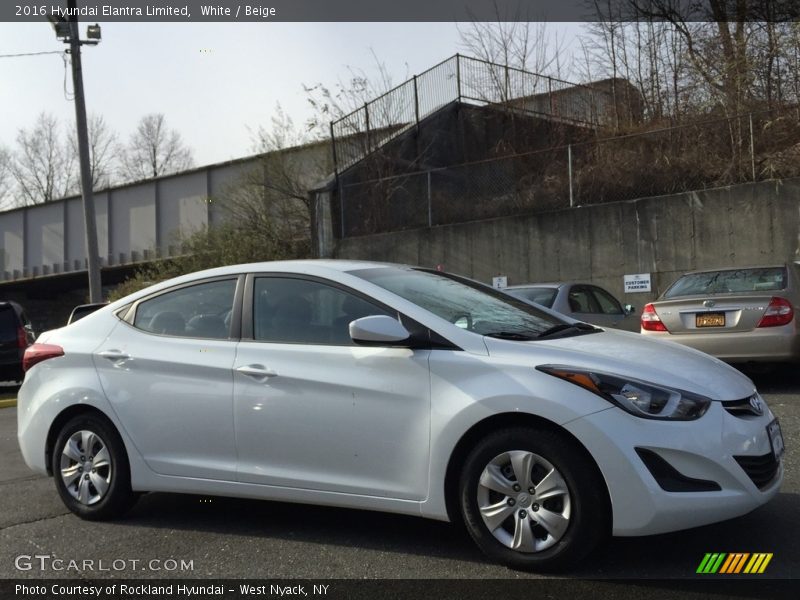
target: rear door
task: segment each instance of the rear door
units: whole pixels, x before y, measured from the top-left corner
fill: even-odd
[[[235,481],[236,457],[233,427],[232,371],[238,335],[235,298],[240,298],[244,283],[234,276],[202,281],[171,289],[137,303],[95,352],[94,359],[106,395],[138,450],[152,470],[159,474]]]

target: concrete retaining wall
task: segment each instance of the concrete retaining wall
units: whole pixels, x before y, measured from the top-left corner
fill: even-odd
[[[335,257],[396,262],[433,267],[441,264],[446,270],[489,282],[494,275],[507,275],[509,285],[533,282],[576,280],[596,283],[608,289],[624,302],[633,304],[638,309],[661,293],[683,272],[696,269],[780,263],[791,257],[800,258],[800,178],[747,184],[698,192],[576,208],[544,213],[350,238],[338,241],[333,253]],[[652,273],[652,293],[623,294],[623,274]]]

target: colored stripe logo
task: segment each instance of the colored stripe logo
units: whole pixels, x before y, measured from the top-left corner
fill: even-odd
[[[696,571],[699,574],[761,574],[765,572],[767,566],[773,557],[773,553],[706,553]]]

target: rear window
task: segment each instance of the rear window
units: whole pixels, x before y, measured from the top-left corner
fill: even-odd
[[[786,271],[784,267],[774,267],[716,271],[684,275],[671,286],[664,295],[665,299],[683,296],[735,293],[752,293],[778,291],[786,288]]]
[[[532,287],[530,288],[508,289],[507,292],[513,296],[537,303],[548,308],[552,308],[556,296],[557,288],[539,287]]]

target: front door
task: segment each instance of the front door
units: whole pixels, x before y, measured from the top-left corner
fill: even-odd
[[[254,278],[251,297],[244,300],[252,303],[252,338],[239,343],[234,368],[234,410],[240,481],[251,483],[418,500],[427,496],[430,414],[429,350],[414,350],[398,347],[359,347],[349,338],[349,322],[367,315],[394,314],[352,292],[321,281],[283,276],[263,276]]]

